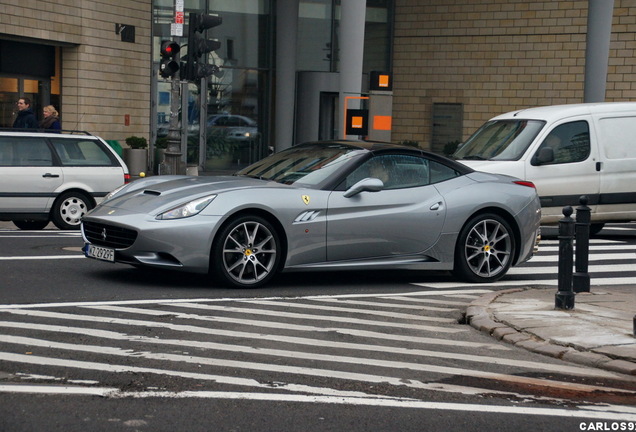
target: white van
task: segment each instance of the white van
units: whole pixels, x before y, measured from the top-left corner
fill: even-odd
[[[492,118],[480,128],[463,144],[458,148],[453,157],[471,168],[482,171],[512,175],[535,183],[541,199],[543,224],[555,224],[563,217],[562,210],[564,206],[578,207],[580,196],[586,195],[591,209],[592,232],[596,233],[608,222],[627,222],[636,220],[636,102],[562,105],[532,108],[511,112]]]

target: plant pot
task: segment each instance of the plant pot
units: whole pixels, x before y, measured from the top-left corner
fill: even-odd
[[[123,148],[123,158],[129,170],[130,176],[138,176],[142,172],[146,172],[147,170],[148,156],[147,149],[141,149]]]
[[[197,176],[198,176],[198,165],[188,165],[186,168],[186,175]]]
[[[155,157],[154,162],[155,170],[155,174],[159,174],[159,165],[163,163],[165,161],[165,157],[166,149],[164,148],[155,148]]]

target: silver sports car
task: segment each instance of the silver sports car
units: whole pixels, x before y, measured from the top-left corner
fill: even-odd
[[[458,278],[472,282],[493,282],[504,276],[510,267],[528,260],[532,255],[539,232],[540,210],[539,200],[533,184],[507,176],[477,172],[459,163],[415,148],[379,143],[348,141],[328,141],[302,144],[274,154],[230,176],[156,176],[138,180],[114,191],[82,220],[86,257],[113,262],[210,274],[226,285],[237,287],[255,287],[268,283],[279,271],[393,269],[450,270]]]

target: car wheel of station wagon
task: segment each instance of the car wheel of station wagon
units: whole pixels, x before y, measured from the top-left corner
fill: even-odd
[[[49,224],[49,220],[14,220],[13,222],[15,226],[22,230],[41,230],[45,228]]]
[[[253,288],[263,285],[275,276],[280,258],[280,243],[279,236],[274,227],[265,219],[255,216],[245,216],[233,220],[222,228],[214,243],[212,250],[212,266],[213,275],[223,283],[239,288]]]
[[[496,281],[506,274],[512,263],[515,245],[512,231],[508,223],[502,218],[495,214],[482,214],[474,217],[464,226],[458,238],[456,249],[454,274],[465,281],[482,283]]]
[[[52,221],[59,229],[66,230],[80,229],[81,218],[92,208],[91,202],[82,192],[68,192],[59,196],[54,203],[52,210]]]

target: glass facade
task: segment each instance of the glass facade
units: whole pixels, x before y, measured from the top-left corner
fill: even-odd
[[[340,12],[340,4],[342,0],[300,0],[299,5],[298,30],[297,67],[298,71],[335,72],[339,70],[338,64]],[[392,0],[367,0],[365,30],[365,38],[363,72],[367,73],[371,71],[390,71],[392,28]]]
[[[0,127],[8,128],[12,126],[18,110],[16,103],[20,97],[28,97],[31,101],[31,108],[39,121],[43,119],[42,107],[53,104],[62,116],[63,111],[60,105],[60,82],[61,48],[57,47],[10,41],[0,41],[0,49],[7,60],[0,62]],[[42,59],[41,64],[37,61]]]
[[[262,153],[263,137],[267,132],[267,117],[270,113],[263,107],[267,100],[271,69],[271,43],[272,33],[270,0],[242,1],[184,1],[184,10],[186,18],[182,37],[171,36],[171,24],[174,20],[174,0],[155,0],[153,33],[155,53],[159,52],[160,40],[173,39],[181,44],[181,58],[187,56],[187,18],[190,13],[219,14],[223,20],[222,25],[207,30],[207,38],[219,40],[221,47],[208,55],[207,62],[218,67],[219,71],[195,84],[182,81],[182,111],[179,115],[185,160],[188,164],[202,166],[204,170],[228,169],[232,171],[253,161]],[[165,147],[170,115],[171,87],[170,81],[157,78],[156,113],[155,143],[157,147]]]
[[[185,23],[182,36],[171,36],[171,25],[174,21],[174,0],[154,0],[153,27],[154,69],[157,73],[161,40],[172,39],[181,44],[181,57],[187,56],[188,15],[192,13],[219,14],[223,20],[222,24],[207,31],[207,38],[219,40],[220,48],[209,54],[207,62],[219,67],[219,71],[198,83],[182,83],[182,111],[179,115],[182,135],[182,149],[187,149],[184,162],[202,167],[204,171],[236,170],[263,157],[268,153],[273,113],[273,85],[275,22],[275,0],[184,0]],[[337,52],[338,17],[340,0],[299,0],[297,59],[297,70],[305,70],[334,72],[338,71]],[[391,0],[368,0],[364,68],[366,72],[370,70],[388,70],[390,55],[390,20]],[[155,120],[151,138],[157,148],[166,144],[170,115],[171,86],[169,80],[160,79],[156,73],[156,90],[154,97]]]

